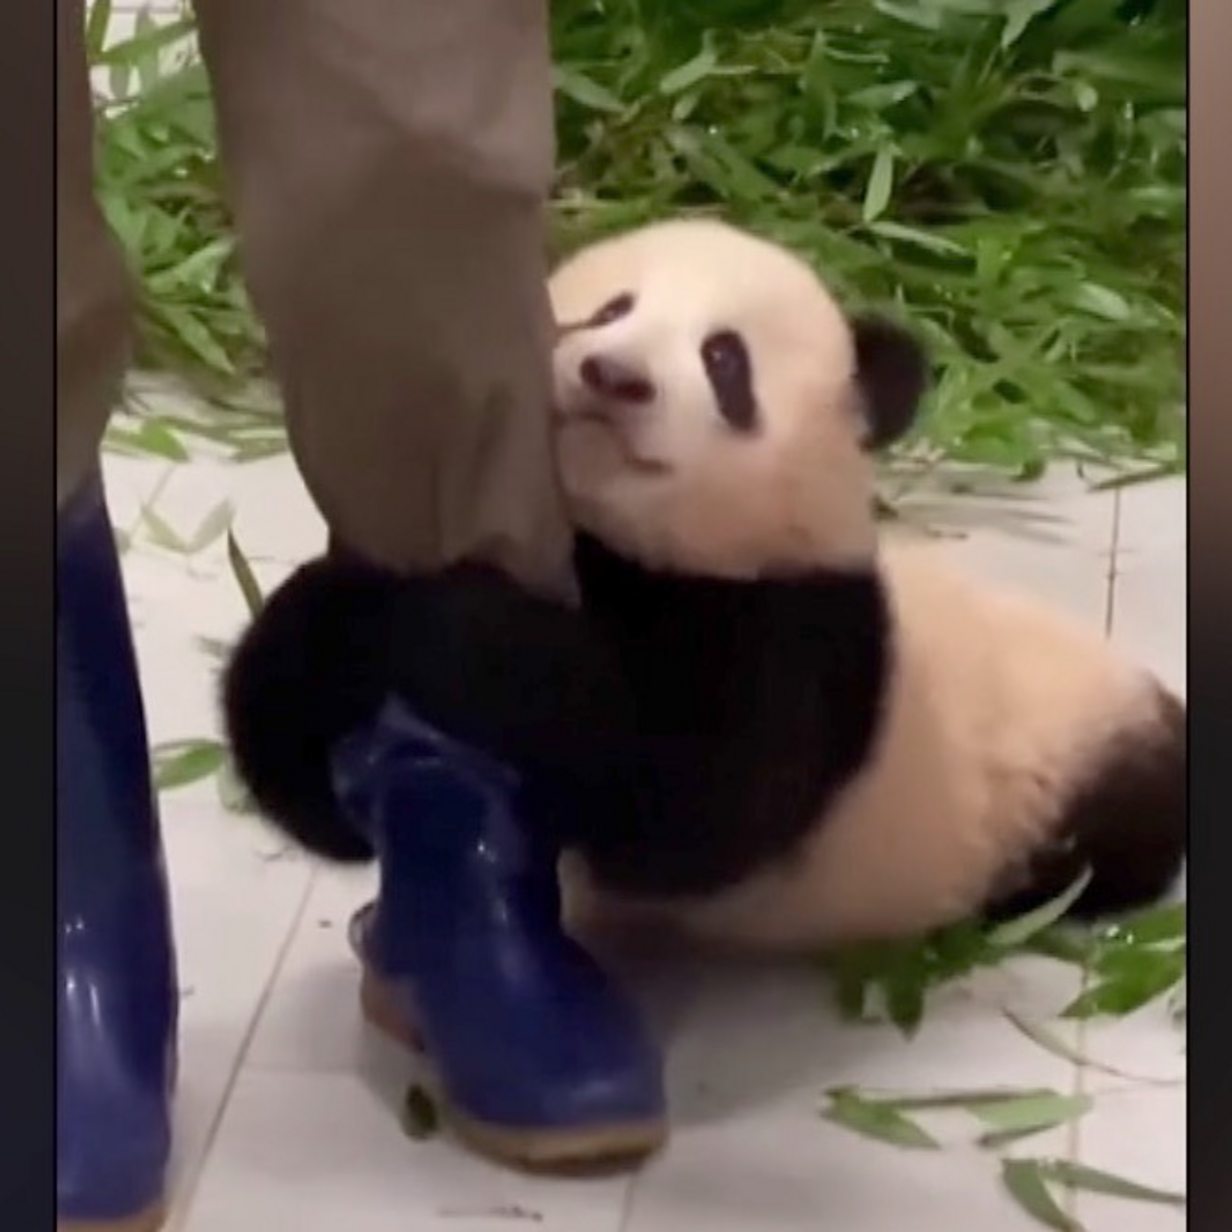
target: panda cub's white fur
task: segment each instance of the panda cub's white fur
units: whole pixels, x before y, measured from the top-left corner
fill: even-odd
[[[982,586],[952,570],[939,547],[879,540],[873,513],[873,469],[868,446],[892,439],[909,424],[918,396],[904,337],[851,321],[808,267],[776,246],[715,222],[677,222],[646,228],[584,250],[555,273],[550,289],[561,333],[555,355],[556,441],[564,489],[578,528],[648,577],[720,578],[751,588],[776,586],[783,579],[861,575],[878,578],[887,604],[886,673],[867,677],[877,697],[839,696],[822,722],[831,733],[855,703],[874,707],[876,726],[857,764],[836,773],[823,806],[778,851],[766,850],[703,886],[607,881],[587,857],[566,878],[574,913],[666,922],[715,940],[788,948],[915,933],[981,910],[1021,904],[1057,892],[1085,864],[1095,874],[1086,906],[1097,911],[1149,900],[1167,887],[1184,856],[1184,709],[1148,675],[1112,652],[1102,637],[1028,598]],[[619,634],[633,618],[598,585],[586,597]],[[778,700],[760,698],[748,695],[749,725],[773,733]],[[744,737],[735,719],[716,735],[716,756],[731,758]],[[720,832],[719,813],[713,835],[739,853],[742,835]],[[774,638],[773,625],[761,622],[747,636]],[[664,859],[683,859],[663,835]],[[824,622],[814,627],[819,648],[828,636]]]
[[[759,876],[690,912],[690,926],[712,936],[786,945],[914,934],[980,910],[1001,877],[1047,839],[1055,803],[1112,738],[1129,728],[1159,724],[1158,692],[1150,678],[1111,655],[1101,638],[1060,618],[1029,599],[980,589],[948,567],[941,550],[913,544],[885,547],[880,562],[889,587],[898,638],[898,654],[882,732],[869,763],[806,842],[797,862]]]

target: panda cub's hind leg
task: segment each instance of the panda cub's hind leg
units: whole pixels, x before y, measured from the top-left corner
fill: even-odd
[[[1013,917],[1058,897],[1089,869],[1090,881],[1069,914],[1081,918],[1096,918],[1142,907],[1165,896],[1175,886],[1185,858],[1187,819],[1187,734],[1185,705],[1177,698],[1160,687],[1152,692],[1150,711],[1107,743],[1099,756],[1061,804],[1050,830],[1051,840],[1032,855],[1025,870],[994,893],[984,915],[993,920]]]

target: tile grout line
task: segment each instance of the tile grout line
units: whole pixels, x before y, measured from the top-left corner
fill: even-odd
[[[232,1096],[258,1030],[292,947],[299,934],[318,876],[318,869],[312,866],[293,917],[243,1035],[216,1111],[211,1120],[199,1161],[183,1180],[177,1196],[173,1199],[171,1215],[167,1222],[167,1232],[180,1232],[190,1215],[205,1171],[211,1159]]]
[[[1116,607],[1116,585],[1119,574],[1119,560],[1121,521],[1121,489],[1116,489],[1113,494],[1112,518],[1106,578],[1107,584],[1104,621],[1104,635],[1107,640],[1112,638]],[[1088,1067],[1086,1063],[1088,1037],[1087,1020],[1079,1018],[1075,1025],[1075,1050],[1080,1059],[1075,1065],[1073,1094],[1080,1099],[1087,1095]],[[1070,1122],[1067,1132],[1066,1153],[1068,1161],[1074,1165],[1080,1165],[1083,1145],[1082,1123],[1084,1118],[1080,1116]],[[1077,1221],[1078,1194],[1068,1187],[1063,1194],[1063,1210],[1070,1219]],[[1090,985],[1091,972],[1084,962],[1081,975],[1079,994],[1085,993]]]
[[[1104,619],[1104,634],[1106,639],[1112,639],[1116,610],[1116,588],[1119,575],[1119,559],[1121,532],[1122,506],[1122,489],[1116,489],[1113,493],[1113,503],[1111,531],[1106,579],[1107,584]]]

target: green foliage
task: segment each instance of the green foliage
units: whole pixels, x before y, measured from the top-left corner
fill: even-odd
[[[153,749],[153,782],[157,791],[166,791],[186,786],[216,774],[226,761],[226,747],[215,740],[195,740],[171,741]]]
[[[1092,1107],[1090,1096],[1066,1095],[1049,1089],[1034,1090],[992,1089],[905,1096],[868,1095],[845,1086],[827,1092],[830,1103],[823,1113],[824,1118],[858,1133],[898,1146],[937,1150],[939,1143],[908,1114],[962,1111],[976,1119],[986,1130],[976,1141],[985,1148],[999,1148],[1015,1140],[1055,1128],[1084,1116]]]
[[[863,1093],[850,1086],[829,1090],[827,1107],[821,1112],[824,1119],[860,1135],[899,1148],[938,1150],[941,1144],[911,1114],[964,1112],[989,1129],[976,1140],[981,1147],[998,1149],[1024,1137],[1059,1128],[1084,1116],[1096,1103],[1090,1095],[1066,1095],[1050,1090],[1024,1090],[997,1088],[932,1094],[891,1096]],[[1160,1190],[1118,1175],[1077,1163],[1058,1159],[1000,1157],[1001,1179],[1006,1192],[1035,1222],[1061,1232],[1084,1232],[1084,1227],[1063,1209],[1052,1190],[1089,1193],[1137,1202],[1181,1208],[1186,1204],[1184,1194]]]
[[[1085,1192],[1135,1201],[1180,1208],[1185,1205],[1185,1195],[1150,1188],[1111,1173],[1064,1161],[1040,1159],[1003,1159],[1002,1178],[1007,1191],[1024,1211],[1044,1226],[1063,1232],[1084,1232],[1083,1226],[1064,1213],[1049,1189],[1050,1184],[1074,1192]]]
[[[942,928],[923,938],[852,945],[826,959],[841,1012],[851,1020],[874,1021],[886,1018],[909,1036],[921,1025],[930,993],[981,968],[996,967],[1015,954],[1044,955],[1082,968],[1088,978],[1084,991],[1062,1014],[1069,1019],[1127,1015],[1167,993],[1182,993],[1186,967],[1186,904],[1169,902],[1094,928],[1082,928],[1062,919],[1090,879],[1085,876],[1054,900],[1020,918],[991,927],[970,919]],[[1016,1022],[1020,1029],[1036,1038],[1040,1032]]]
[[[1128,6],[1115,0],[924,0],[908,5],[869,0],[679,3],[675,0],[560,0],[553,6],[557,56],[570,70],[559,108],[558,236],[564,247],[668,213],[715,212],[788,244],[810,258],[849,302],[895,307],[924,328],[939,363],[939,382],[927,430],[930,442],[952,457],[1032,472],[1050,455],[1159,451],[1171,461],[1178,452],[1184,257],[1184,6],[1178,2]]]
[[[1090,1095],[1066,1095],[1052,1090],[988,1089],[916,1095],[882,1095],[865,1093],[849,1086],[830,1090],[822,1118],[855,1133],[899,1148],[938,1150],[941,1144],[911,1114],[965,1113],[989,1129],[976,1140],[981,1147],[999,1149],[1019,1139],[1074,1122],[1091,1110],[1095,1101]],[[1063,1210],[1052,1190],[1089,1193],[1144,1203],[1183,1208],[1185,1195],[1160,1190],[1111,1173],[1057,1158],[1000,1158],[1001,1179],[1006,1193],[1039,1224],[1063,1232],[1084,1232],[1083,1226]]]
[[[1175,0],[553,0],[560,159],[552,219],[557,253],[644,220],[714,212],[785,243],[807,256],[852,304],[888,306],[918,322],[938,359],[938,382],[925,432],[932,451],[1033,476],[1050,457],[1141,457],[1171,468],[1181,455],[1185,174],[1185,5]],[[213,394],[261,371],[265,348],[241,285],[220,178],[208,85],[192,52],[167,55],[179,38],[143,27],[135,39],[102,52],[96,8],[94,58],[125,98],[101,108],[100,175],[104,207],[141,274],[141,364],[193,376]]]

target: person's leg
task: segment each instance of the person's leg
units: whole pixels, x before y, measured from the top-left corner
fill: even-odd
[[[147,1232],[160,1224],[170,1140],[170,1090],[173,1079],[177,999],[168,900],[150,774],[144,717],[113,535],[97,473],[99,443],[127,359],[128,291],[122,260],[92,196],[91,115],[80,0],[58,0],[57,273],[57,945],[59,976],[57,1109],[57,1203],[60,1228]]]
[[[544,204],[552,170],[552,121],[546,0],[261,0],[196,0],[202,47],[215,89],[221,142],[251,293],[268,332],[297,464],[332,533],[353,552],[392,569],[431,568],[471,555],[503,566],[524,582],[553,589],[563,586],[570,542],[558,499],[548,440],[550,320],[545,283]]]
[[[96,469],[99,445],[129,357],[131,293],[122,257],[94,196],[93,116],[84,42],[83,0],[57,0],[57,157],[56,214],[57,378],[56,405],[57,505],[62,508]]]
[[[319,854],[353,859],[375,851],[381,865],[379,903],[358,918],[353,935],[366,969],[363,1004],[371,1020],[404,1036],[417,1029],[428,1044],[453,1120],[480,1148],[515,1162],[549,1165],[645,1153],[664,1133],[660,1064],[628,1002],[561,926],[555,871],[562,817],[527,786],[519,759],[499,763],[476,733],[487,684],[534,680],[510,693],[514,710],[587,692],[581,666],[555,647],[561,609],[529,600],[522,587],[560,598],[568,594],[570,541],[548,447],[550,325],[542,216],[553,162],[547,0],[196,0],[204,54],[215,90],[223,154],[254,303],[266,324],[297,463],[330,529],[334,550],[273,595],[228,669],[227,724],[239,768],[264,810]],[[462,561],[497,567],[477,587],[449,569]],[[454,699],[430,725],[418,709],[430,694]],[[411,659],[422,688],[399,691],[396,666]],[[562,720],[553,749],[573,735]]]

